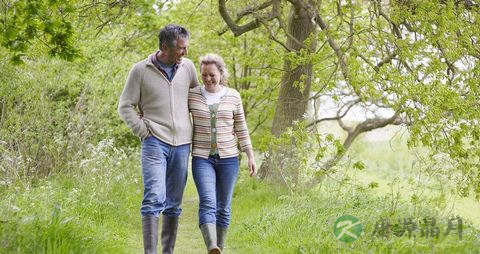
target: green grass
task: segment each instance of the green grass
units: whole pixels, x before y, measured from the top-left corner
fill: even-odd
[[[23,184],[19,181],[12,186],[2,187],[1,192],[3,198],[0,202],[0,218],[3,223],[0,232],[0,253],[135,253],[140,245],[136,244],[142,239],[138,235],[140,224],[138,220],[131,220],[135,216],[139,216],[138,204],[141,199],[141,180],[137,166],[133,162],[137,156],[137,152],[129,154],[122,154],[122,158],[114,154],[94,158],[76,172],[67,172],[52,176],[47,179],[38,181],[34,184]]]
[[[418,157],[398,144],[400,150],[392,151],[387,143],[376,144],[361,142],[350,151],[353,155],[342,165],[337,173],[326,178],[321,184],[310,190],[287,195],[287,190],[248,177],[243,167],[234,194],[231,225],[226,245],[225,253],[424,253],[480,253],[480,233],[478,229],[478,202],[470,198],[459,199],[443,189],[438,189],[437,178],[426,175],[410,165]],[[66,172],[28,183],[19,180],[10,186],[0,185],[0,253],[142,253],[142,241],[139,208],[142,197],[142,187],[138,151],[117,151],[111,147],[105,147],[106,153],[97,153],[77,167],[77,171]],[[198,226],[198,198],[191,176],[189,176],[185,193],[175,253],[204,253],[205,249]],[[427,216],[435,217],[441,232],[439,239],[420,237],[418,230],[416,238],[390,236],[386,238],[371,235],[380,218],[389,219],[393,224],[399,219],[407,218],[422,219]],[[337,218],[346,214],[353,215],[361,221],[363,229],[361,237],[353,243],[343,243],[336,239],[333,233],[333,226]],[[464,220],[463,239],[459,240],[457,235],[444,236],[448,220],[451,215],[460,215]],[[356,161],[361,158],[367,166],[363,171],[353,170],[348,161]],[[378,188],[367,188],[370,182],[378,182]],[[411,199],[415,193],[418,199]]]
[[[258,183],[259,190],[239,195],[235,201],[235,214],[228,244],[229,253],[480,253],[480,218],[478,214],[480,203],[471,197],[460,198],[452,193],[456,185],[449,179],[442,179],[441,174],[432,174],[427,162],[422,161],[423,149],[407,150],[404,140],[396,138],[388,142],[357,142],[352,148],[349,154],[336,173],[328,177],[317,187],[304,193],[288,195],[274,187]],[[417,237],[398,237],[389,233],[387,238],[373,235],[376,224],[382,219],[388,219],[392,225],[406,218],[413,218],[417,224],[427,217],[434,217],[441,233],[438,239],[421,237],[420,227],[414,231]],[[353,215],[361,221],[363,228],[362,236],[353,243],[344,243],[336,239],[333,233],[333,226],[337,218],[345,214]],[[447,229],[449,217],[459,215],[463,220],[463,236],[461,240],[453,231],[448,236],[444,235]],[[366,166],[363,170],[353,169],[352,163],[362,159]],[[378,183],[369,188],[369,183]],[[266,202],[259,197],[268,197]],[[238,188],[243,189],[250,184]],[[256,206],[254,200],[259,200]]]
[[[389,239],[372,235],[377,221],[381,218],[388,218],[393,224],[398,219],[408,218],[412,217],[412,208],[407,204],[399,204],[393,212],[387,200],[380,198],[372,198],[372,190],[357,191],[349,189],[342,193],[328,193],[328,189],[318,188],[307,194],[285,197],[277,204],[267,209],[260,209],[256,214],[235,223],[229,241],[229,247],[234,253],[367,253],[477,253],[480,249],[479,232],[468,221],[463,230],[463,237],[461,241],[453,233],[447,236],[443,236],[447,225],[447,218],[440,217],[435,210],[428,207],[422,207],[422,211],[418,216],[418,220],[430,215],[437,219],[437,223],[442,233],[438,239],[420,237],[420,231],[416,230],[417,238],[399,237],[391,235]],[[364,233],[358,240],[352,243],[343,243],[336,239],[333,233],[333,225],[337,218],[345,214],[353,215],[361,221]]]

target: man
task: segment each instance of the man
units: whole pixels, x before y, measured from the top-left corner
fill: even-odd
[[[184,57],[187,53],[189,34],[185,28],[175,25],[168,25],[159,31],[159,51],[152,54],[146,59],[134,65],[129,74],[122,94],[119,101],[118,110],[121,117],[132,131],[136,135],[142,140],[141,161],[144,190],[144,196],[141,207],[143,240],[145,253],[152,254],[157,253],[158,231],[159,216],[162,212],[162,230],[161,235],[162,253],[173,253],[176,237],[179,216],[181,212],[180,207],[187,176],[188,161],[192,139],[192,127],[187,104],[189,89],[198,85],[198,81],[195,68],[192,62]]]

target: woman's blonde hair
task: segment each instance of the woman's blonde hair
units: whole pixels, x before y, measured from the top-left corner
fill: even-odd
[[[229,74],[224,61],[222,57],[218,55],[213,53],[210,53],[200,57],[200,71],[202,71],[203,64],[204,65],[215,64],[215,65],[218,69],[220,73],[220,79],[219,83],[226,86],[227,84]]]

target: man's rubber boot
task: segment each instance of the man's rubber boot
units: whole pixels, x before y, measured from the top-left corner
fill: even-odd
[[[144,253],[147,254],[157,254],[158,232],[158,228],[159,218],[155,216],[152,215],[142,216],[142,229],[144,245]]]
[[[161,240],[162,246],[162,253],[165,254],[173,254],[174,249],[175,245],[177,231],[178,225],[178,217],[170,217],[163,215],[162,224]]]

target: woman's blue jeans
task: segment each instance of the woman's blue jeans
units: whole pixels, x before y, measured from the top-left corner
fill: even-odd
[[[200,201],[199,206],[199,225],[207,223],[211,223],[223,228],[228,227],[230,222],[231,206],[233,192],[238,173],[239,167],[238,157],[220,159],[220,158],[211,156],[207,159],[195,156],[192,159],[192,172],[199,196]]]
[[[188,173],[188,162],[190,151],[190,144],[176,146],[172,146],[160,140],[153,136],[148,136],[142,143],[141,158],[143,182],[144,186],[144,196],[140,210],[142,216],[151,215],[159,217],[160,213],[170,217],[178,217],[181,213],[181,204]]]

